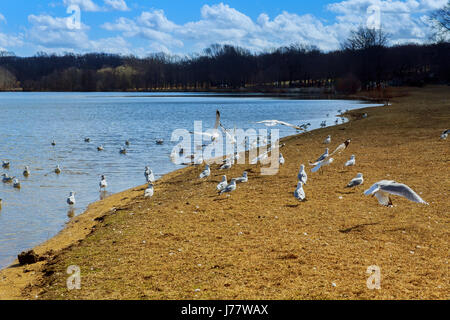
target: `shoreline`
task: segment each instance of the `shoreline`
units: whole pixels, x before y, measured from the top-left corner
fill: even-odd
[[[147,203],[142,196],[145,186],[140,186],[115,194],[103,200],[92,203],[83,213],[72,220],[54,237],[34,248],[35,252],[40,255],[49,255],[49,259],[32,265],[22,266],[15,264],[4,269],[0,270],[0,299],[29,299],[41,294],[43,283],[48,283],[48,270],[58,264],[62,255],[96,233],[96,230],[103,228],[105,220],[110,220],[109,217],[122,215],[121,211],[129,215],[131,210],[135,211],[136,205]],[[342,135],[341,129],[350,130],[360,120],[363,112],[370,112],[369,120],[372,121],[372,115],[383,118],[383,111],[374,111],[374,107],[352,110],[342,115],[350,120],[344,124],[336,125],[311,131],[306,134],[297,134],[280,139],[280,142],[292,142],[298,140],[310,140],[316,136],[330,133],[334,135]],[[156,182],[157,194],[161,188],[162,196],[171,189],[171,185],[186,175],[194,176],[200,168],[192,167],[186,167],[167,174]],[[161,203],[170,199],[159,198],[159,194],[155,202]],[[409,90],[419,92],[435,89],[411,89]],[[374,210],[380,209],[373,202]],[[156,204],[152,203],[149,208],[155,208]],[[133,217],[142,215],[133,212]],[[405,99],[403,95],[395,101]],[[355,100],[362,98],[354,95]],[[198,182],[194,181],[191,188]],[[321,145],[316,149],[323,149]],[[388,116],[384,115],[385,121]],[[402,201],[396,200],[403,205]],[[51,272],[50,277],[55,275]],[[346,153],[344,157],[350,156]],[[446,89],[440,88],[441,91]],[[250,165],[242,165],[247,167]]]

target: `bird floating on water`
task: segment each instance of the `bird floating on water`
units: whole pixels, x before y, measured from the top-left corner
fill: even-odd
[[[10,168],[10,162],[4,161],[2,163],[2,167],[6,169]]]
[[[144,197],[149,198],[153,196],[154,194],[154,185],[151,183],[150,182],[145,190],[144,195]]]
[[[16,177],[13,181],[13,187],[19,189],[21,188],[21,185],[18,179]]]
[[[130,144],[129,140],[126,140],[125,143],[126,146],[129,146]]]
[[[30,171],[29,166],[25,166],[25,168],[23,172],[23,175],[26,177],[30,176],[31,172]]]
[[[365,196],[371,195],[376,197],[381,205],[388,206],[392,206],[392,201],[390,198],[389,194],[395,195],[403,197],[411,201],[428,205],[421,197],[408,186],[404,184],[399,183],[395,181],[387,180],[382,180],[372,185],[369,189],[364,192]]]
[[[228,184],[226,175],[223,175],[222,178],[221,182],[218,184],[216,188],[219,192],[226,188]]]
[[[207,164],[205,167],[204,171],[202,172],[201,173],[199,176],[200,179],[202,179],[210,176],[211,171],[210,170],[210,166]]]
[[[305,166],[302,164],[300,167],[300,169],[298,175],[298,180],[304,184],[306,185],[307,181],[307,174],[305,170]]]
[[[101,177],[101,180],[99,184],[100,188],[101,191],[103,189],[106,190],[108,184],[107,183],[106,178],[103,174]]]
[[[345,164],[345,166],[354,166],[356,164],[355,155],[352,155],[350,159],[351,160],[348,160]]]
[[[163,145],[164,144],[164,140],[162,139],[157,139],[156,142],[157,145]]]
[[[103,151],[104,149],[103,145],[101,145],[97,147],[98,152],[99,151]]]
[[[236,178],[235,177],[236,183],[247,183],[248,181],[248,173],[245,171],[244,171],[242,177]]]
[[[356,177],[351,180],[347,185],[346,187],[349,188],[355,187],[363,184],[364,182],[363,175],[362,173],[358,173]]]
[[[325,144],[330,144],[331,142],[331,135],[326,136],[328,137],[322,142]]]
[[[295,198],[299,200],[300,201],[304,201],[306,197],[303,188],[303,184],[300,180],[297,185],[297,187],[294,193]]]
[[[2,208],[2,199],[0,197],[0,211]]]
[[[61,169],[60,169],[59,165],[57,165],[54,171],[56,174],[60,174],[61,173]]]
[[[127,152],[126,148],[122,147],[119,152],[121,154],[126,154]]]
[[[70,192],[69,197],[67,199],[67,203],[70,205],[75,205],[76,201],[75,200],[75,192],[71,191],[73,192]]]
[[[11,183],[13,181],[14,177],[9,177],[9,175],[5,173],[3,174],[2,175],[3,179],[2,180],[3,183]]]
[[[219,192],[220,195],[224,193],[227,193],[232,192],[236,190],[236,179],[232,178],[234,179],[231,179],[231,181],[224,189]]]
[[[90,138],[86,138],[85,137],[84,142],[89,143],[90,142]]]
[[[51,144],[52,146],[56,146],[56,143],[54,139]]]

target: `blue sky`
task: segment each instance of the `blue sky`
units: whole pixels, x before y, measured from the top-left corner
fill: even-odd
[[[199,52],[213,43],[240,45],[256,52],[294,43],[313,44],[326,51],[336,49],[352,30],[361,25],[379,25],[391,35],[391,43],[417,42],[422,43],[428,41],[431,26],[426,17],[431,11],[444,6],[448,0],[347,0],[343,1],[321,0],[310,1],[296,0],[275,1],[271,0],[247,1],[169,0],[24,0],[4,1],[0,2],[0,49],[12,51],[21,56],[28,56],[40,51],[55,53],[71,52],[82,53],[99,51],[144,56],[154,52],[166,52],[174,54],[187,54]],[[69,5],[80,9],[80,19],[70,18],[72,14],[67,12]]]

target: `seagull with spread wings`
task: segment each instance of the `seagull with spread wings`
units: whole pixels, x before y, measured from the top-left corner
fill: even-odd
[[[283,121],[275,120],[262,120],[264,121],[255,122],[259,124],[264,124],[265,126],[272,127],[278,125],[282,125],[294,128],[294,129],[299,130],[305,131],[305,129],[301,127],[288,123]]]
[[[337,153],[341,153],[342,152],[347,148],[351,141],[351,139],[346,140],[344,143],[343,143],[338,146],[330,155],[331,156],[332,156]]]
[[[220,114],[219,110],[216,110],[216,119],[213,133],[203,132],[190,132],[190,134],[199,135],[201,135],[207,138],[210,138],[212,142],[213,141],[214,141],[219,137],[219,133],[218,129],[220,125]]]
[[[408,186],[404,184],[399,183],[395,181],[387,180],[382,180],[372,185],[369,189],[364,192],[365,196],[371,195],[376,197],[381,205],[388,206],[392,206],[392,201],[389,195],[391,194],[403,197],[411,201],[428,205],[421,197]]]

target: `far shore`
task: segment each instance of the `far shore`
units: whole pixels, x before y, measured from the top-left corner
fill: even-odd
[[[352,120],[346,123],[280,139],[286,146],[281,150],[287,162],[274,177],[259,175],[260,166],[237,165],[225,173],[230,177],[240,176],[244,170],[249,171],[249,183],[240,186],[230,197],[216,195],[214,189],[223,173],[212,167],[212,176],[203,182],[197,179],[202,167],[190,166],[165,175],[156,183],[154,198],[143,199],[144,186],[136,187],[91,204],[83,214],[74,218],[57,236],[33,249],[46,260],[30,265],[20,266],[17,261],[11,266],[0,271],[0,299],[419,299],[449,299],[448,265],[449,141],[440,141],[439,134],[450,125],[450,90],[445,86],[431,86],[423,88],[395,88],[385,98],[373,92],[362,92],[345,98],[392,104],[386,107],[353,110],[344,115]],[[352,139],[350,146],[323,174],[311,173],[305,190],[308,201],[299,204],[293,197],[298,167],[321,154],[326,146],[321,143],[328,134],[332,136],[331,150],[348,138]],[[380,206],[375,199],[361,195],[364,188],[381,179],[392,179],[409,185],[431,204],[423,206],[398,197],[393,198],[395,206],[391,209]],[[79,265],[82,271],[82,290],[68,291],[65,285],[68,265]],[[382,290],[369,290],[365,285],[369,265],[379,265],[383,273]],[[344,189],[345,184],[358,173],[363,171],[366,181],[364,186],[355,190]],[[343,164],[352,154],[356,155],[357,167],[344,169]]]

